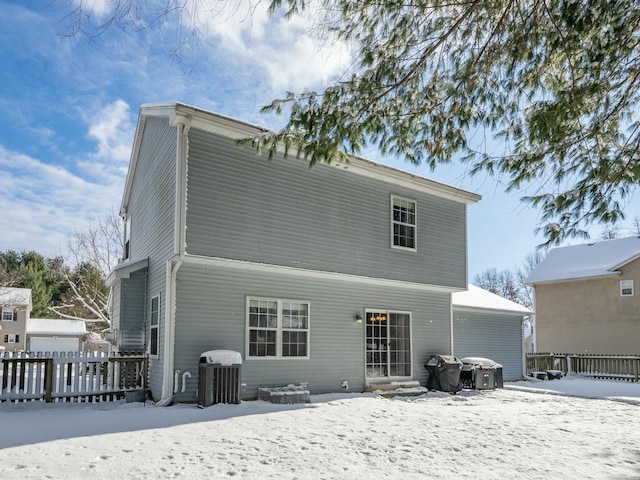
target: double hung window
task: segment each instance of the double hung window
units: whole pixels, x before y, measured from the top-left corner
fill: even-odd
[[[14,309],[11,307],[2,307],[1,318],[2,321],[13,321],[14,319]]]
[[[155,296],[151,299],[150,312],[149,344],[149,355],[158,355],[158,331],[159,327],[160,307],[160,295]]]
[[[247,298],[247,350],[249,358],[309,358],[309,302],[289,300],[261,298]]]
[[[634,281],[632,280],[624,280],[620,281],[620,292],[621,296],[633,296],[634,294]]]
[[[7,343],[19,343],[19,339],[20,335],[18,334],[6,334],[8,335],[4,335],[4,342]]]
[[[416,250],[416,202],[412,200],[391,195],[391,200],[392,247],[412,250]]]

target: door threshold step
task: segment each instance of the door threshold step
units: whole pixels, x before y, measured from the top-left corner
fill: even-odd
[[[364,392],[385,391],[400,389],[408,389],[420,387],[420,383],[417,381],[395,381],[393,382],[370,383],[366,387]]]

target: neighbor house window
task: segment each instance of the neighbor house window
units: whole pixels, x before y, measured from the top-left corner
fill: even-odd
[[[151,299],[150,312],[150,318],[149,341],[149,351],[150,355],[158,355],[159,324],[160,308],[160,296],[155,296]]]
[[[310,307],[308,302],[276,299],[256,298],[248,298],[247,317],[247,347],[248,357],[258,358],[262,357],[271,358],[309,358],[309,315]]]
[[[8,335],[4,335],[4,342],[7,343],[19,343],[19,339],[20,335],[18,334],[6,334]]]
[[[416,250],[416,202],[411,200],[391,195],[392,244],[393,247]]]
[[[2,307],[2,318],[1,316],[2,321],[14,321],[14,309],[11,307]]]
[[[624,280],[620,281],[620,292],[621,296],[633,296],[634,294],[634,284],[633,280]]]

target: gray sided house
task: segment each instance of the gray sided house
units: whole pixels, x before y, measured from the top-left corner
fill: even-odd
[[[153,397],[161,402],[197,400],[199,358],[202,352],[219,349],[242,353],[242,382],[246,384],[244,398],[256,398],[258,388],[308,382],[311,393],[342,391],[345,379],[350,390],[361,391],[367,384],[403,380],[425,381],[424,361],[432,353],[449,353],[452,347],[450,294],[467,288],[466,207],[478,201],[480,196],[355,157],[347,164],[309,166],[304,160],[279,156],[270,161],[237,144],[237,140],[262,133],[259,127],[179,103],[148,104],[141,108],[121,210],[126,223],[125,260],[111,273],[113,341],[119,351],[145,349],[150,355],[149,384]]]
[[[454,353],[458,358],[473,357],[479,357],[490,358],[503,366],[503,377],[505,381],[521,380],[524,375],[524,349],[523,334],[524,320],[534,314],[532,311],[519,304],[499,296],[473,285],[469,285],[468,291],[457,292],[452,295]]]

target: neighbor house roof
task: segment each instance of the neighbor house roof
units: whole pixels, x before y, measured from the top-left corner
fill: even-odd
[[[452,293],[452,303],[453,309],[485,310],[490,311],[508,313],[514,313],[524,315],[529,315],[533,313],[531,310],[517,303],[478,287],[470,284],[467,291]]]
[[[31,289],[25,288],[0,287],[0,306],[28,306],[30,310],[32,305],[32,300]]]
[[[557,248],[549,251],[544,260],[538,264],[528,277],[526,283],[531,284],[587,278],[619,275],[619,269],[623,266],[640,257],[640,236],[629,237],[571,246]]]
[[[87,334],[85,322],[80,320],[51,319],[37,318],[31,318],[28,323],[27,328],[27,334],[48,335],[58,335],[63,336],[82,335]]]

